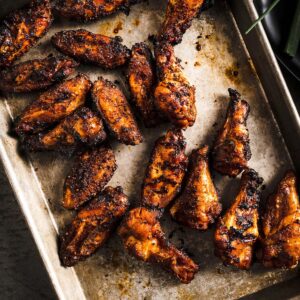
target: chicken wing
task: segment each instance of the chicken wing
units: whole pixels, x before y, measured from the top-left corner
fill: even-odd
[[[37,133],[58,122],[75,111],[78,107],[83,106],[86,100],[86,97],[91,87],[91,83],[87,76],[82,74],[80,74],[74,78],[65,81],[57,85],[51,89],[41,94],[38,99],[33,102],[26,107],[22,114],[18,117],[15,131],[20,135],[23,136],[23,135]]]
[[[174,274],[182,283],[188,283],[193,279],[195,274],[198,270],[198,265],[184,253],[180,251],[167,241],[158,220],[158,211],[144,208],[135,208],[129,212],[128,216],[124,219],[121,225],[118,229],[118,233],[122,240],[125,248],[129,253],[138,259],[147,262],[155,263]]]
[[[148,46],[144,43],[138,43],[133,46],[130,59],[128,75],[130,91],[132,96],[132,100],[141,115],[143,121],[146,127],[151,127],[156,126],[159,120],[154,104],[153,97],[155,79],[154,60],[151,51]]]
[[[292,171],[288,171],[277,187],[277,191],[269,197],[263,218],[263,229],[264,237],[262,241],[262,248],[259,257],[265,266],[270,267],[292,268],[298,265],[300,258],[300,216],[299,193],[297,190],[297,181],[295,173]]]
[[[24,62],[14,66],[10,68],[6,68],[0,71],[0,90],[6,92],[13,92],[17,93],[28,92],[44,89],[54,84],[55,83],[64,79],[73,73],[74,73],[75,69],[79,64],[73,60],[69,58],[65,57],[59,57],[49,56],[46,58],[40,59],[36,59]]]
[[[143,139],[136,122],[133,114],[125,96],[119,88],[113,83],[100,77],[94,84],[92,91],[92,98],[102,117],[107,126],[110,130],[112,134],[116,137],[118,141],[127,145],[136,145],[142,142]]]
[[[183,73],[178,60],[175,56],[173,45],[166,43],[156,43],[155,48],[155,53],[159,82],[155,90],[155,104],[158,110],[175,125],[181,128],[185,128],[194,124],[197,112],[195,102],[195,87],[191,86],[187,79]]]
[[[66,229],[60,238],[59,253],[62,265],[66,267],[74,266],[78,262],[86,259],[92,255],[97,249],[103,245],[110,236],[115,227],[127,210],[129,206],[129,201],[127,196],[123,192],[123,190],[120,186],[115,188],[111,187],[106,187],[99,195],[92,199],[90,203],[79,211],[77,215],[70,225]]]
[[[55,34],[52,38],[53,45],[61,52],[85,63],[94,64],[106,69],[113,69],[126,63],[130,56],[130,50],[125,46],[121,44],[122,40],[120,37],[110,37],[99,34],[95,34],[83,29],[76,30],[62,31]]]
[[[88,108],[84,107],[76,111],[71,115],[67,117],[53,129],[45,133],[40,133],[26,137],[24,141],[24,148],[30,151],[36,152],[37,151],[57,151],[70,156],[75,150],[84,145],[91,146],[98,145],[106,139],[106,135],[102,120],[92,111]]]
[[[32,0],[30,5],[10,13],[7,17],[3,19],[0,25],[0,67],[7,67],[13,64],[13,62],[27,52],[32,47],[36,44],[39,39],[45,35],[53,20],[50,2],[49,0]]]
[[[68,209],[76,209],[83,204],[99,193],[109,181],[113,175],[117,167],[113,150],[108,146],[90,149],[80,154],[75,158],[75,163],[65,181],[64,187],[63,206]]]
[[[169,0],[168,3],[165,19],[161,29],[158,35],[158,40],[162,41],[166,41],[172,44],[177,44],[181,42],[183,36],[186,31],[191,25],[193,20],[198,14],[205,0]]]
[[[156,142],[152,152],[150,161],[146,171],[142,188],[142,205],[151,207],[164,208],[176,197],[180,190],[181,186],[188,164],[188,159],[185,153],[186,144],[182,132],[178,128],[173,130],[169,130],[165,136],[159,138]]]
[[[213,166],[215,170],[224,175],[227,175],[231,177],[235,177],[245,169],[251,157],[251,152],[249,142],[249,135],[246,123],[250,109],[249,105],[245,100],[241,100],[240,94],[236,90],[229,89],[230,98],[231,98],[225,123],[220,131],[214,144],[213,153]]]
[[[258,222],[259,216],[258,209],[260,198],[258,189],[263,181],[253,169],[248,169],[243,172],[241,182],[240,190],[234,202],[230,208],[218,222],[215,234],[215,252],[217,256],[221,258],[224,264],[234,266],[241,269],[249,269],[251,265],[253,256],[253,249],[259,235],[258,226]]]
[[[208,153],[209,149],[208,146],[203,146],[205,147],[193,151],[190,158],[190,170],[185,189],[176,202],[170,210],[171,216],[178,222],[195,229],[202,230],[206,230],[210,224],[214,223],[221,212],[222,207],[219,201],[218,195],[210,173],[208,161]]]

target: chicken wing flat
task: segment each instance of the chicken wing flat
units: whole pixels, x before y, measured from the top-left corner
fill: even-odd
[[[176,276],[182,283],[188,283],[192,281],[196,272],[198,271],[198,265],[184,253],[180,251],[167,241],[158,220],[158,211],[146,209],[147,208],[135,208],[129,212],[128,216],[124,219],[121,225],[118,229],[118,233],[122,240],[125,248],[129,253],[138,259],[146,262],[155,263],[159,265]]]
[[[36,44],[39,39],[45,35],[53,20],[50,2],[49,0],[32,0],[30,5],[19,10],[13,12],[3,19],[0,25],[0,67],[7,67],[13,64],[13,62],[27,52],[32,47]]]
[[[130,50],[125,46],[121,44],[122,40],[120,37],[110,37],[99,34],[95,34],[83,29],[76,30],[62,31],[55,34],[52,38],[53,45],[61,52],[74,58],[79,61],[86,63],[97,65],[105,69],[113,69],[126,63],[130,56]]]
[[[289,170],[279,184],[275,193],[269,197],[263,218],[263,229],[264,237],[262,241],[262,247],[260,255],[261,260],[265,266],[270,267],[292,268],[298,265],[300,258],[300,216],[299,193],[297,190],[297,181],[295,173]]]
[[[75,159],[75,163],[65,181],[64,187],[63,206],[68,209],[76,209],[83,204],[98,194],[102,190],[112,177],[117,167],[115,157],[112,149],[108,146],[101,147],[90,149],[78,155]]]
[[[176,126],[181,128],[185,128],[194,124],[197,114],[195,102],[195,87],[191,86],[184,74],[178,60],[175,56],[174,49],[172,45],[168,43],[156,43],[155,48],[155,53],[159,82],[155,90],[155,104],[158,110]]]
[[[221,212],[222,207],[219,201],[218,195],[210,173],[208,159],[208,153],[209,149],[208,146],[203,146],[205,147],[193,151],[190,158],[190,164],[191,164],[186,186],[183,192],[170,210],[171,216],[180,223],[192,228],[200,230],[206,230],[210,224],[214,223]]]
[[[117,224],[129,207],[129,201],[127,196],[123,192],[123,190],[120,186],[115,188],[111,187],[106,187],[99,195],[92,199],[90,203],[79,211],[77,215],[70,225],[66,229],[60,238],[60,246],[59,255],[63,266],[68,267],[75,265],[78,262],[86,259],[92,255],[97,249],[103,245],[110,236]]]
[[[213,166],[215,170],[224,175],[227,175],[231,177],[235,177],[245,169],[251,157],[251,152],[249,142],[249,135],[246,123],[250,109],[249,105],[245,100],[241,100],[240,94],[236,90],[229,89],[230,98],[231,98],[227,114],[226,120],[216,139],[213,150]]]
[[[131,54],[131,58],[129,64],[129,69],[128,76],[130,89],[132,97],[132,102],[134,103],[138,110],[146,127],[152,127],[158,124],[159,120],[154,104],[153,97],[154,85],[156,80],[155,76],[154,61],[151,51],[148,46],[144,43],[136,43],[132,48]]]
[[[9,68],[4,69],[0,71],[0,90],[6,92],[13,92],[17,93],[28,92],[44,89],[54,84],[55,83],[64,79],[73,73],[74,73],[75,69],[79,64],[73,60],[69,58],[65,57],[58,57],[51,56],[41,59],[37,59],[24,62]]]
[[[142,142],[143,138],[139,129],[136,122],[133,114],[126,98],[122,91],[113,83],[100,77],[98,81],[94,82],[92,90],[92,96],[93,100],[101,115],[104,121],[111,132],[117,139],[118,141],[127,145],[136,145]]]
[[[172,44],[177,44],[181,42],[183,36],[186,31],[191,25],[193,20],[198,14],[205,0],[169,0],[168,3],[165,19],[159,34],[158,35],[158,40],[166,41]]]
[[[180,191],[182,183],[188,164],[188,158],[185,154],[186,143],[182,131],[177,129],[167,131],[165,136],[159,138],[156,142],[152,152],[149,164],[146,171],[142,188],[142,205],[157,208],[165,208],[177,195]]]
[[[15,131],[21,136],[40,132],[50,126],[60,121],[67,116],[74,112],[77,108],[81,107],[85,103],[87,95],[91,87],[91,83],[87,76],[82,74],[80,74],[74,78],[65,81],[55,86],[51,89],[41,94],[38,99],[27,106],[23,112],[18,118]]]
[[[42,151],[57,151],[65,154],[70,155],[81,146],[94,146],[99,144],[106,139],[106,135],[102,120],[92,111],[88,108],[84,107],[76,111],[71,115],[67,117],[53,129],[45,133],[40,133],[26,137],[24,141],[24,148],[31,152]]]
[[[262,182],[263,181],[253,169],[247,169],[242,174],[240,190],[234,202],[230,208],[218,222],[215,234],[215,254],[227,265],[232,265],[241,269],[249,269],[252,263],[254,246],[259,236],[258,225],[259,214],[258,209],[260,198],[258,189]]]

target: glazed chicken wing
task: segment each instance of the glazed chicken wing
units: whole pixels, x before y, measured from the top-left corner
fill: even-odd
[[[122,91],[113,83],[109,81],[102,78],[98,78],[100,79],[94,83],[92,90],[92,94],[93,100],[101,115],[104,121],[111,132],[117,139],[118,141],[127,145],[136,145],[142,142],[143,139],[136,122],[133,114],[126,98]]]
[[[111,234],[118,222],[125,213],[129,205],[128,197],[123,192],[122,187],[106,187],[100,194],[93,199],[85,207],[80,210],[75,218],[60,237],[60,244],[59,255],[63,266],[68,267],[75,265],[79,261],[85,260],[89,257],[100,247],[104,244]]]
[[[230,208],[218,222],[215,234],[215,252],[217,256],[221,258],[224,264],[234,266],[241,269],[249,269],[252,263],[253,253],[253,249],[259,235],[258,226],[258,221],[259,217],[258,212],[260,197],[258,189],[262,182],[263,181],[253,169],[247,169],[242,174],[240,190],[234,202]]]
[[[188,159],[185,153],[186,144],[182,132],[178,129],[173,130],[169,130],[165,136],[159,138],[156,142],[152,152],[149,164],[146,171],[142,188],[142,205],[151,207],[164,208],[176,197],[180,190],[181,186],[186,170],[188,163]]]
[[[49,56],[46,58],[40,59],[36,59],[24,62],[9,68],[4,69],[0,71],[0,90],[6,92],[17,92],[15,93],[29,92],[44,89],[55,83],[64,79],[73,73],[74,73],[75,69],[79,64],[73,60],[69,58],[65,57],[59,57]]]
[[[134,103],[138,110],[146,127],[150,127],[155,126],[158,122],[158,116],[154,104],[153,95],[155,79],[154,60],[151,51],[148,46],[144,43],[138,43],[133,46],[130,59],[128,76],[130,89],[132,97],[132,102]]]
[[[211,177],[208,161],[208,154],[209,148],[206,146],[192,152],[190,159],[190,168],[186,186],[183,192],[170,210],[171,216],[180,223],[192,228],[200,230],[206,230],[210,224],[214,223],[216,218],[218,217],[221,212],[221,206],[215,186]]]
[[[160,31],[158,35],[158,39],[162,41],[166,41],[172,44],[176,44],[180,43],[185,32],[190,27],[193,20],[198,14],[205,0],[169,0],[168,3],[167,10],[164,22]]]
[[[50,0],[32,0],[29,6],[28,6],[10,13],[7,17],[3,19],[0,25],[0,67],[6,67],[12,65],[14,61],[20,57],[36,44],[39,39],[45,35],[53,20],[51,11]]]
[[[121,225],[118,229],[118,233],[122,240],[125,248],[129,253],[138,259],[147,262],[155,263],[174,274],[182,283],[188,283],[193,279],[195,274],[198,270],[197,264],[184,253],[180,251],[167,241],[158,220],[158,212],[154,210],[149,210],[145,208],[135,208],[129,212],[128,216],[123,221]]]
[[[102,190],[112,177],[117,167],[115,157],[112,149],[108,146],[101,147],[90,149],[78,155],[75,159],[75,163],[65,181],[64,187],[63,206],[68,209],[76,209],[96,195]]]
[[[16,127],[16,131],[19,135],[24,136],[22,135],[37,133],[58,122],[75,111],[78,107],[83,106],[86,100],[86,97],[91,87],[91,83],[86,75],[80,74],[76,77],[65,81],[57,85],[51,89],[41,94],[38,99],[29,104],[18,118]]]
[[[52,38],[53,45],[61,52],[85,63],[94,64],[106,69],[113,69],[126,63],[130,56],[130,50],[125,46],[121,44],[122,40],[120,37],[110,37],[99,34],[95,34],[83,29],[76,30],[62,31],[55,34]]]
[[[298,265],[300,258],[300,216],[299,193],[297,190],[297,181],[296,176],[293,171],[288,171],[279,184],[275,193],[269,197],[263,218],[263,229],[264,237],[262,241],[262,248],[259,256],[264,265],[268,267],[273,267],[292,268]]]
[[[195,88],[189,83],[182,70],[178,60],[175,56],[173,45],[166,43],[156,43],[155,48],[155,53],[159,82],[155,90],[155,104],[158,110],[175,125],[181,128],[185,128],[194,124],[197,112],[195,102]]]
[[[226,120],[216,139],[213,150],[213,166],[215,170],[224,175],[227,175],[231,177],[235,177],[245,169],[251,157],[251,152],[249,142],[249,135],[246,123],[250,109],[249,104],[244,100],[242,100],[240,95],[236,90],[229,89],[230,98],[231,98],[227,114]]]

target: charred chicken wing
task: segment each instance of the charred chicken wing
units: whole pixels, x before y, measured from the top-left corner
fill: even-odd
[[[219,201],[217,192],[210,174],[208,159],[208,155],[209,147],[205,146],[192,152],[190,159],[190,173],[189,173],[186,186],[183,192],[176,202],[170,210],[171,216],[178,222],[195,229],[202,230],[206,230],[210,224],[214,223],[216,218],[218,217],[221,211],[221,205]]]
[[[3,69],[0,73],[0,90],[7,92],[17,92],[15,93],[29,92],[37,90],[44,89],[57,82],[62,80],[67,77],[74,72],[74,68],[78,66],[78,63],[71,59],[66,57],[58,57],[50,56],[43,59],[37,59],[24,62],[14,66],[10,68]]]
[[[244,100],[242,100],[240,95],[236,90],[229,89],[230,98],[231,98],[227,114],[226,120],[223,127],[220,131],[215,142],[213,152],[213,168],[220,173],[231,177],[235,177],[247,167],[247,163],[251,157],[251,153],[249,143],[249,135],[246,123],[250,109],[249,104]]]
[[[178,60],[175,56],[173,46],[167,43],[156,43],[155,48],[155,53],[159,82],[155,90],[155,104],[158,110],[175,125],[181,128],[185,128],[194,124],[196,118],[195,93],[195,87],[191,86],[187,79],[183,73]]]
[[[198,270],[198,266],[184,253],[180,251],[167,241],[158,220],[158,212],[154,210],[149,210],[145,208],[136,208],[131,210],[128,215],[122,223],[118,230],[118,233],[122,240],[125,248],[130,254],[143,261],[158,264],[175,275],[182,283],[188,283],[193,279],[195,274]]]
[[[129,204],[128,197],[123,192],[121,187],[114,188],[112,187],[107,187],[99,195],[94,198],[84,208],[80,210],[75,218],[60,237],[60,248],[59,253],[62,265],[68,267],[75,265],[79,261],[85,260],[95,252],[100,247],[101,247],[110,236],[115,227],[128,208]]]
[[[293,171],[288,171],[279,184],[276,193],[271,196],[268,200],[263,218],[263,229],[264,237],[262,241],[262,248],[260,252],[260,258],[265,266],[270,267],[292,268],[298,265],[300,258],[300,216],[299,193],[297,190],[297,180]]]
[[[62,31],[55,34],[52,38],[53,45],[61,52],[85,63],[94,64],[106,69],[113,69],[126,63],[130,56],[130,50],[125,46],[121,44],[122,40],[120,37],[110,37],[99,34],[95,34],[83,29],[76,30]]]
[[[33,0],[30,5],[19,10],[13,12],[3,19],[0,25],[0,67],[6,67],[12,65],[14,61],[20,57],[36,44],[39,39],[44,36],[51,24],[53,19],[52,16],[50,2],[49,0]]]
[[[117,167],[113,150],[108,146],[96,148],[90,149],[78,155],[75,160],[75,164],[65,181],[64,188],[63,206],[68,209],[76,209],[96,195],[100,192],[112,177]]]
[[[186,170],[188,162],[188,159],[185,153],[186,144],[182,132],[178,129],[174,130],[169,130],[166,135],[158,139],[155,144],[148,167],[147,168],[142,188],[142,205],[151,207],[164,208],[176,197],[180,190],[181,186]]]
[[[234,202],[230,208],[220,220],[219,220],[215,234],[215,252],[217,256],[221,258],[224,264],[234,266],[241,269],[249,269],[252,262],[254,245],[259,235],[258,226],[258,209],[260,198],[258,189],[262,182],[263,181],[253,169],[248,169],[243,172],[241,182],[240,190]]]
[[[21,135],[37,133],[58,122],[75,111],[79,107],[85,103],[86,97],[91,87],[91,83],[86,75],[81,74],[76,77],[65,81],[57,85],[51,89],[41,94],[38,99],[28,105],[23,112],[18,118],[16,128],[16,132]]]
[[[104,121],[111,132],[117,139],[119,141],[127,145],[136,145],[142,142],[143,139],[136,122],[133,114],[125,96],[119,88],[113,83],[109,81],[102,78],[98,78],[100,79],[94,83],[92,90],[92,94],[93,100],[101,115]]]

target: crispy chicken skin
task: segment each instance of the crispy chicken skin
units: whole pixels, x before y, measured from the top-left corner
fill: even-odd
[[[55,128],[45,133],[40,133],[26,137],[24,141],[24,148],[30,151],[36,152],[37,151],[57,151],[63,154],[70,155],[77,149],[82,146],[94,146],[99,144],[106,139],[106,135],[102,120],[92,111],[88,108],[84,107],[79,109],[59,123]]]
[[[112,177],[117,167],[115,157],[113,151],[110,146],[103,146],[83,151],[85,152],[79,154],[75,159],[75,163],[65,181],[64,187],[63,206],[68,209],[76,209],[96,195],[102,190]]]
[[[262,249],[259,252],[259,258],[266,267],[271,267],[292,268],[298,265],[300,258],[300,216],[299,195],[299,191],[297,191],[297,181],[295,173],[292,171],[288,171],[279,184],[275,193],[269,197],[263,217],[262,225],[263,229]]]
[[[51,40],[56,49],[63,53],[72,57],[79,61],[99,66],[105,69],[113,69],[126,63],[130,56],[130,50],[125,46],[121,44],[122,40],[120,37],[110,37],[99,34],[95,34],[83,29],[77,30],[62,31],[55,34]]]
[[[74,111],[85,103],[87,95],[91,87],[91,83],[87,76],[82,74],[80,74],[73,79],[66,80],[41,94],[38,99],[29,104],[18,118],[15,130],[20,136],[37,133],[60,121],[67,116],[74,112]]]
[[[65,57],[59,57],[49,56],[42,59],[36,59],[27,61],[11,67],[12,68],[6,68],[0,71],[0,90],[6,92],[13,92],[17,93],[28,92],[44,89],[52,85],[57,82],[62,80],[74,73],[75,69],[79,64],[73,60],[69,58]]]
[[[115,188],[111,187],[107,187],[89,203],[85,207],[80,210],[75,218],[60,237],[59,254],[62,265],[66,267],[74,266],[79,261],[85,260],[93,254],[97,249],[103,245],[110,236],[119,221],[128,209],[129,203],[128,197],[123,192],[123,190],[120,186]]]
[[[92,90],[92,96],[93,100],[101,115],[104,121],[111,132],[117,139],[118,141],[127,145],[136,145],[142,142],[143,138],[140,132],[131,109],[125,96],[121,90],[113,83],[100,77],[94,84]]]
[[[180,191],[182,183],[188,164],[188,158],[185,154],[186,143],[182,131],[178,129],[168,130],[165,136],[161,137],[156,141],[145,175],[142,188],[142,205],[157,208],[165,208],[177,195]]]
[[[249,269],[252,263],[254,245],[259,237],[258,224],[259,214],[258,209],[260,198],[259,191],[258,189],[263,181],[253,169],[247,169],[242,174],[240,190],[237,196],[229,210],[225,214],[218,222],[215,234],[215,254],[227,265],[232,265],[240,269]]]
[[[190,84],[184,74],[178,60],[175,56],[174,49],[172,45],[168,43],[159,43],[155,42],[155,56],[159,82],[155,90],[155,104],[158,110],[176,126],[182,128],[186,128],[193,125],[195,121],[197,112],[195,102],[195,87]]]
[[[218,195],[212,179],[209,168],[208,155],[209,149],[207,145],[201,148],[193,151],[190,157],[190,167],[186,185],[183,192],[170,210],[172,218],[180,223],[192,228],[200,230],[206,230],[210,224],[214,223],[221,212],[222,207],[219,201]]]
[[[32,47],[36,44],[39,39],[45,35],[53,20],[51,10],[50,0],[32,0],[30,5],[11,13],[1,21],[0,28],[0,67],[7,67],[13,64],[13,62],[27,52]]]
[[[172,44],[176,44],[180,43],[185,32],[190,27],[193,20],[198,14],[205,0],[169,0],[168,3],[165,19],[161,29],[158,35],[158,40],[166,41]]]
[[[224,175],[227,175],[231,177],[235,177],[239,174],[246,168],[251,157],[251,152],[249,142],[249,135],[246,123],[250,109],[249,104],[244,100],[242,100],[240,95],[236,90],[229,89],[230,98],[230,102],[225,123],[220,131],[214,144],[213,153],[213,166],[215,170]]]
[[[144,43],[136,43],[132,48],[131,54],[131,58],[129,64],[128,76],[129,84],[130,89],[132,97],[132,101],[135,105],[140,114],[143,121],[146,127],[152,127],[158,124],[159,120],[158,115],[155,108],[153,98],[154,86],[156,79],[155,73],[154,62],[151,51],[148,46]]]
[[[125,248],[129,253],[138,259],[146,262],[155,263],[174,274],[182,283],[188,283],[192,281],[195,274],[198,270],[198,265],[184,253],[180,251],[167,241],[158,220],[159,211],[151,210],[142,207],[131,210],[118,229],[118,233],[122,240]]]

